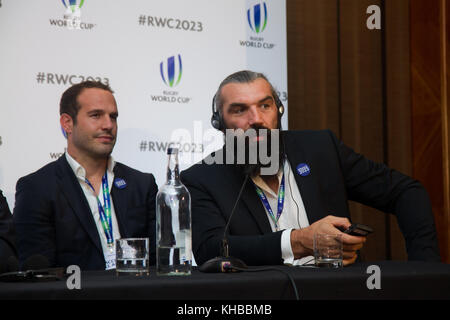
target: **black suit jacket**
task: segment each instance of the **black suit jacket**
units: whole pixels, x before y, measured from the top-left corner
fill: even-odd
[[[353,200],[389,213],[395,213],[406,241],[409,259],[440,261],[437,239],[430,202],[427,193],[420,183],[382,164],[373,162],[356,153],[337,139],[331,131],[286,131],[282,133],[286,154],[295,176],[293,183],[297,183],[310,224],[329,215],[350,218],[348,200]],[[203,162],[191,167],[181,173],[182,182],[189,188],[192,199],[193,231],[193,248],[196,262],[201,264],[221,253],[221,244],[224,228],[245,177],[235,165],[208,165]],[[281,264],[281,232],[272,232],[263,206],[252,183],[249,179],[229,227],[229,241],[230,255],[241,259],[249,265]],[[305,162],[310,168],[310,175],[302,176],[297,173],[296,166]]]
[[[86,198],[73,171],[67,161],[64,155],[57,160],[45,166],[36,172],[22,178],[17,182],[16,193],[16,200],[13,217],[17,235],[17,244],[19,259],[21,263],[34,254],[44,255],[49,261],[51,266],[62,266],[77,265],[83,270],[105,269],[105,262],[98,231]],[[155,202],[157,187],[153,175],[140,172],[117,162],[114,168],[114,179],[122,178],[126,183],[126,187],[122,189],[117,188],[113,183],[111,193],[120,233],[122,238],[133,237],[149,237],[150,245],[150,264],[155,264]]]
[[[0,189],[0,263],[5,263],[10,256],[16,256],[15,241],[15,231],[13,225],[13,221],[11,213],[6,199],[3,195]]]

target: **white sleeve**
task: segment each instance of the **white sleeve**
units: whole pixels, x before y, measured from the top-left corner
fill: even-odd
[[[281,239],[281,249],[282,257],[284,264],[291,265],[294,263],[294,256],[292,250],[290,239],[290,234],[293,229],[291,228],[292,229],[287,229],[282,232]]]
[[[294,254],[293,254],[290,240],[290,236],[291,232],[294,229],[290,228],[292,229],[287,229],[282,232],[281,241],[281,248],[282,258],[285,265],[305,265],[314,264],[314,257],[312,256],[308,256],[295,260],[294,259]]]

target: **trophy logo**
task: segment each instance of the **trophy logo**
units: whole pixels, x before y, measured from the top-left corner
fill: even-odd
[[[267,7],[265,2],[261,3],[255,5],[251,8],[247,10],[247,17],[248,23],[252,31],[253,31],[258,34],[263,32],[266,27],[267,23]]]
[[[167,57],[166,68],[164,65],[164,61],[160,63],[160,72],[162,79],[167,86],[172,87],[178,85],[181,79],[182,75],[182,62],[180,54],[179,53],[177,57],[178,59],[177,61],[175,55],[168,58]]]
[[[80,28],[81,18],[81,8],[84,4],[84,0],[61,0],[66,9],[66,10],[64,14],[64,19],[68,28],[69,29],[73,30],[74,29],[82,29]]]

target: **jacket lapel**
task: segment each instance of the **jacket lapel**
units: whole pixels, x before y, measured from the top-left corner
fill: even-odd
[[[116,164],[113,170],[114,172],[114,177],[113,184],[111,187],[111,196],[113,200],[113,203],[116,217],[120,232],[121,237],[124,238],[129,237],[129,233],[125,222],[127,221],[125,215],[127,211],[127,201],[129,189],[128,185],[123,188],[117,188],[114,182],[120,179],[127,181],[127,177],[124,176],[123,170],[121,170],[120,164],[116,163]]]
[[[64,195],[73,211],[78,218],[81,225],[87,233],[92,241],[100,252],[103,252],[101,246],[100,240],[95,221],[94,220],[89,205],[73,171],[67,161],[64,155],[58,159],[57,176],[57,182],[61,191]]]
[[[309,223],[310,224],[324,217],[329,214],[323,204],[323,202],[320,198],[320,190],[317,179],[317,174],[314,170],[314,164],[303,147],[300,139],[295,139],[292,133],[295,132],[288,132],[284,131],[283,135],[285,151],[291,167],[305,208]],[[301,176],[297,170],[297,167],[301,164],[307,164],[310,169],[309,175]]]
[[[252,181],[250,177],[249,177],[244,188],[240,201],[241,201],[245,204],[255,220],[258,226],[262,233],[268,233],[272,232],[271,227],[266,214],[263,206],[257,194]],[[241,188],[245,178],[238,168],[234,166],[229,166],[233,168],[234,178],[233,184],[236,191],[236,196],[237,196]],[[233,206],[235,200],[233,198]]]

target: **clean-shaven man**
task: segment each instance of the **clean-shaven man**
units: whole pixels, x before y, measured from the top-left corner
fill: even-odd
[[[111,269],[115,268],[115,240],[120,238],[137,237],[150,237],[150,264],[155,263],[155,201],[157,186],[152,174],[140,172],[115,161],[111,156],[117,137],[117,129],[118,109],[111,88],[99,82],[86,81],[72,86],[63,93],[60,103],[60,123],[67,136],[67,151],[61,158],[18,180],[16,190],[16,200],[13,217],[17,233],[17,245],[20,264],[33,255],[44,255],[48,260],[50,266],[61,266],[78,265],[82,270]]]

